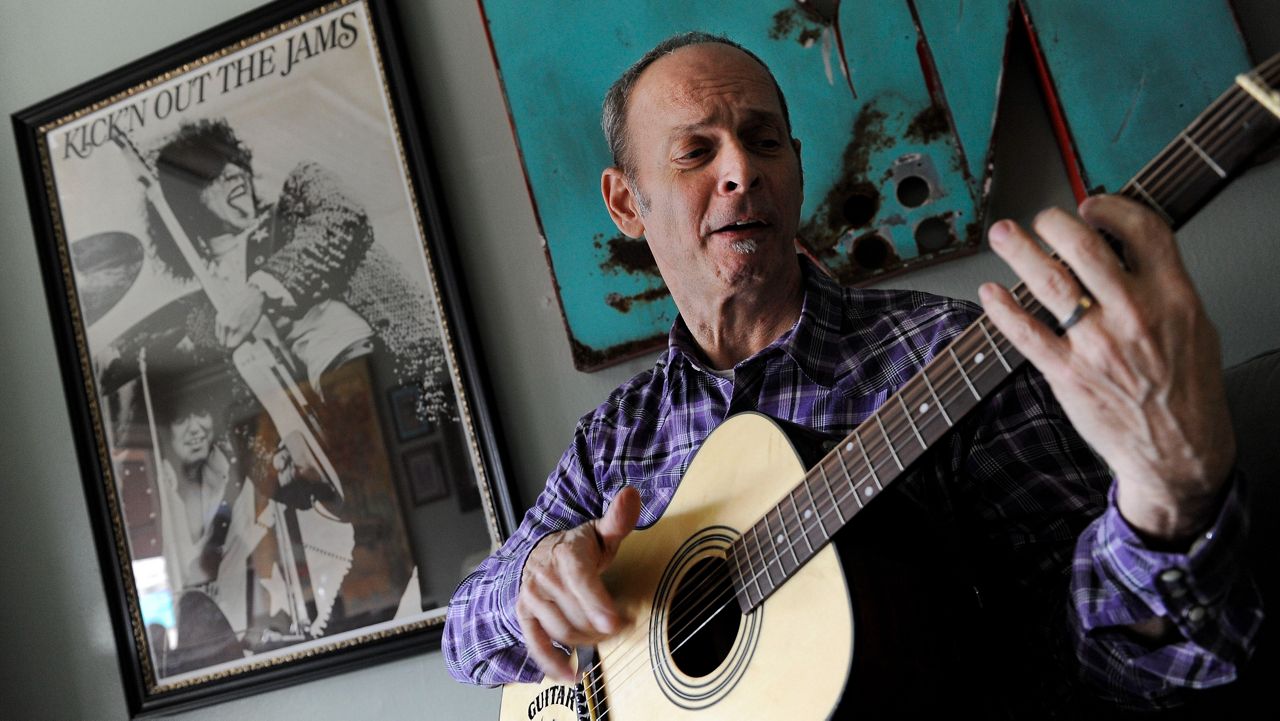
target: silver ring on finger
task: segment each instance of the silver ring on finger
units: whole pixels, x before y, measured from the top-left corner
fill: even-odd
[[[1081,320],[1096,303],[1094,299],[1085,292],[1077,300],[1075,306],[1071,312],[1060,324],[1060,331],[1064,334]]]

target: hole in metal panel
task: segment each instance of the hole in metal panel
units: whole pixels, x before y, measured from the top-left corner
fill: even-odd
[[[878,234],[872,233],[861,237],[855,240],[852,253],[854,262],[863,269],[874,270],[884,267],[892,256],[891,246],[887,240]]]
[[[921,177],[912,175],[904,178],[897,185],[897,196],[900,203],[904,206],[910,208],[918,207],[930,198],[930,188],[928,182]]]
[[[950,245],[956,239],[951,231],[950,225],[943,216],[933,216],[919,223],[915,230],[915,238],[918,249],[921,253],[930,253],[938,251]]]
[[[854,188],[842,206],[842,213],[851,228],[859,228],[868,225],[879,210],[880,198],[879,194],[873,186],[864,183]]]

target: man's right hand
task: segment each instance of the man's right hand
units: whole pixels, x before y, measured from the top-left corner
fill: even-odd
[[[549,677],[571,683],[576,682],[575,672],[566,656],[553,646],[553,641],[569,647],[594,644],[616,633],[622,625],[613,601],[601,580],[601,575],[613,560],[621,542],[636,526],[641,508],[639,491],[626,486],[615,498],[603,517],[569,530],[549,534],[536,545],[526,561],[516,605],[516,615],[525,636],[527,649],[534,660]]]

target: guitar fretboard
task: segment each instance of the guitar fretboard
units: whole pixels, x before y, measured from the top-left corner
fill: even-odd
[[[908,469],[921,456],[1023,364],[1024,359],[984,314],[806,473],[805,479],[730,546],[728,556],[732,583],[739,607],[745,613],[755,608],[829,542],[835,533]],[[1120,190],[1120,194],[1149,206],[1176,229],[1218,192],[1280,128],[1280,119],[1237,84],[1217,99]],[[1280,58],[1277,54],[1248,75],[1262,88],[1280,86]],[[1021,283],[1012,290],[1014,298],[1033,315],[1051,324],[1055,321]]]

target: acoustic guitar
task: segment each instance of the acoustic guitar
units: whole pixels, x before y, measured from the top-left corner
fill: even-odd
[[[732,416],[709,436],[697,452],[661,520],[626,537],[604,579],[628,625],[579,664],[581,682],[576,688],[552,682],[504,686],[500,718],[506,721],[588,719],[618,721],[637,719],[817,719],[845,713],[839,708],[867,630],[857,628],[842,563],[830,541],[833,535],[873,502],[966,415],[1022,365],[1025,360],[983,315],[856,429],[807,470],[783,426],[755,412]],[[1280,130],[1280,54],[1242,76],[1118,192],[1152,208],[1176,229],[1215,194]],[[1048,323],[1054,320],[1020,283],[1012,293],[1023,307]]]

